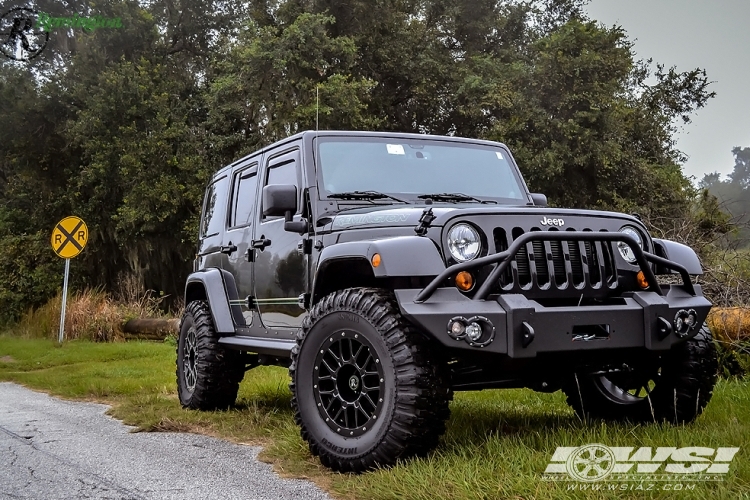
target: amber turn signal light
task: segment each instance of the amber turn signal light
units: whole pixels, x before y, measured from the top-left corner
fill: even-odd
[[[372,265],[377,268],[381,263],[381,256],[377,253],[376,253],[372,256],[371,261]]]
[[[470,272],[465,271],[461,271],[456,275],[455,280],[456,287],[460,290],[466,292],[472,289],[474,285],[474,281],[473,277]]]
[[[640,287],[645,290],[645,289],[649,288],[649,284],[647,280],[643,271],[642,270],[638,272],[636,276],[637,282]]]

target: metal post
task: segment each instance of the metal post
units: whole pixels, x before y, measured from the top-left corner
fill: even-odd
[[[70,263],[70,258],[65,259],[65,266],[64,279],[62,300],[61,309],[61,313],[59,333],[58,342],[62,344],[64,337],[64,330],[65,322],[66,304],[67,298],[68,282]]]

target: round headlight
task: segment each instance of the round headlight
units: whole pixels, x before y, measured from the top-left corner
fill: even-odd
[[[471,260],[479,255],[481,247],[481,242],[480,237],[476,229],[467,224],[460,223],[452,227],[448,234],[447,243],[450,254],[457,261],[462,262]]]
[[[630,263],[635,263],[637,259],[632,249],[624,242],[618,242],[617,245],[620,253],[624,260]],[[643,242],[640,233],[634,228],[630,226],[624,226],[619,231],[630,236],[634,238],[637,242],[640,248],[643,249]]]

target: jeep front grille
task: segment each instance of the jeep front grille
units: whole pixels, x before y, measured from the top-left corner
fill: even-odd
[[[526,291],[535,289],[544,290],[609,290],[617,286],[617,270],[611,243],[595,241],[532,241],[521,248],[500,278],[497,291]],[[521,227],[515,227],[510,230],[511,240],[505,228],[494,228],[493,233],[495,252],[501,252],[507,250],[511,242],[526,232]],[[535,226],[531,231],[542,231]],[[557,228],[550,228],[549,231],[557,231]],[[586,232],[592,232],[591,229],[582,229]],[[573,227],[566,231],[576,231]]]

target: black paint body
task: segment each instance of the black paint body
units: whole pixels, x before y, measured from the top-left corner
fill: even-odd
[[[294,336],[311,305],[335,290],[352,287],[376,287],[392,290],[405,317],[443,347],[448,357],[456,360],[453,380],[455,389],[528,386],[536,388],[562,370],[571,371],[580,365],[601,365],[658,354],[695,335],[712,307],[688,276],[703,273],[693,250],[670,241],[651,239],[642,223],[635,217],[618,213],[534,206],[542,198],[529,193],[506,146],[486,141],[410,134],[324,131],[304,132],[256,152],[218,171],[207,190],[196,260],[186,288],[186,300],[207,299],[225,346],[260,354],[262,362],[283,363],[294,344]],[[319,169],[315,157],[316,141],[329,137],[372,137],[404,141],[429,140],[491,146],[507,157],[523,193],[518,203],[444,202],[414,198],[405,203],[389,199],[361,200],[332,199],[321,193]],[[467,292],[460,292],[453,283],[457,263],[446,249],[448,231],[459,221],[472,225],[482,236],[481,260],[505,251],[523,234],[536,233],[507,260],[498,281],[482,286],[498,263],[470,267],[478,285]],[[635,277],[641,266],[624,261],[614,241],[599,241],[597,233],[619,234],[624,225],[638,229],[643,242],[642,260],[651,279],[654,274],[682,273],[683,284],[640,288]],[[265,184],[296,184],[298,197],[296,213],[264,218],[262,189]],[[448,322],[454,317],[481,318],[492,326],[490,340],[480,345],[448,336]],[[659,317],[672,321],[679,310],[695,310],[698,326],[683,336],[664,332]],[[547,240],[543,235],[550,231],[584,235],[579,241]],[[419,228],[421,217],[431,208],[430,223]],[[371,263],[375,253],[382,259],[377,267]],[[303,221],[304,231],[288,230]],[[484,299],[474,301],[479,290]]]

